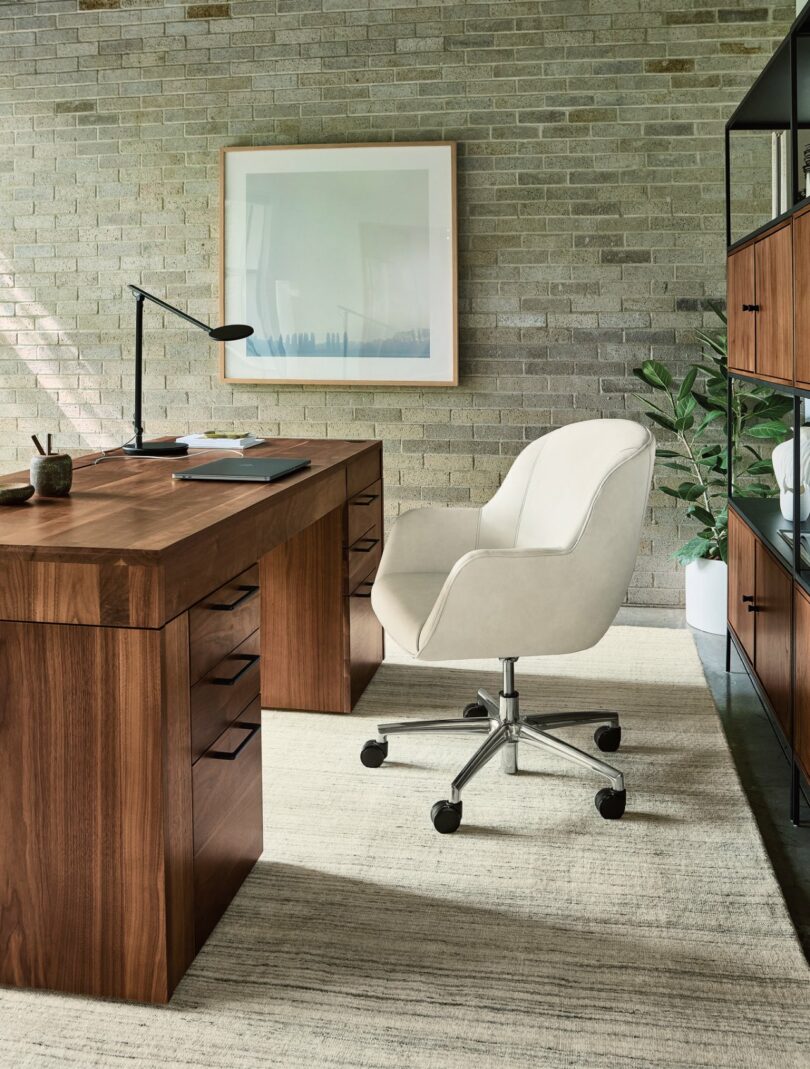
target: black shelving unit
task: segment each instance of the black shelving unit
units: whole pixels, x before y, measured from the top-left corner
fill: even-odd
[[[810,129],[810,1],[796,17],[787,34],[727,122],[725,129],[725,221],[727,253],[792,217],[810,203],[802,184],[799,155],[799,132]],[[788,207],[783,213],[742,236],[733,238],[732,199],[733,178],[731,152],[734,133],[745,131],[788,131]],[[729,509],[734,510],[788,572],[794,582],[810,594],[810,566],[802,565],[800,533],[810,534],[810,521],[800,522],[800,494],[794,494],[793,521],[787,521],[782,517],[778,498],[747,498],[734,492],[732,464],[729,460],[728,483]],[[768,697],[744,649],[728,628],[726,665],[728,670],[733,644],[771,721],[791,768],[790,815],[794,824],[798,824],[801,794],[810,803],[810,789],[796,758],[794,739],[786,737]],[[753,375],[729,370],[728,396],[730,405],[735,384],[762,385],[792,397],[793,461],[793,487],[800,487],[800,428],[804,425],[803,402],[810,399],[810,390],[758,378]],[[795,620],[791,635],[791,676],[795,681]],[[732,425],[729,420],[728,457],[733,455]],[[792,548],[779,532],[787,529],[792,532]],[[791,733],[795,733],[796,707],[791,709]]]
[[[808,2],[794,21],[785,37],[727,122],[725,128],[725,173],[726,245],[731,249],[793,214],[799,208],[810,203],[799,183],[798,135],[800,130],[810,130],[810,4]],[[775,219],[770,219],[761,227],[733,241],[732,236],[732,186],[731,149],[733,133],[743,131],[789,131],[788,174],[788,196],[790,203],[788,209]]]

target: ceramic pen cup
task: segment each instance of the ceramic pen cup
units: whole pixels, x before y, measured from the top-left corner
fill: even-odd
[[[31,458],[30,476],[31,482],[38,496],[45,497],[64,497],[69,495],[71,489],[73,468],[72,459],[69,455],[61,454],[36,455]]]

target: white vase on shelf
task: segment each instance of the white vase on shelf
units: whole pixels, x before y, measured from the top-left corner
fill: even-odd
[[[728,571],[726,563],[718,560],[698,559],[687,565],[685,571],[686,620],[689,625],[699,630],[718,635],[725,635],[727,627],[727,591]]]
[[[789,439],[774,448],[772,458],[773,467],[780,493],[780,509],[784,519],[792,522],[794,502],[793,439]],[[800,469],[799,474],[800,484],[799,488],[800,498],[800,518],[803,523],[810,515],[810,427],[804,426],[799,429],[800,441]]]

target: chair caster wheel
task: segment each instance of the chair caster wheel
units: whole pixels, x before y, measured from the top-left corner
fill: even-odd
[[[361,751],[360,758],[363,765],[369,768],[376,768],[382,765],[388,754],[388,741],[382,742],[378,740],[373,739],[367,741],[364,745]]]
[[[614,752],[618,750],[621,742],[621,727],[617,725],[602,725],[595,730],[594,735],[594,740],[599,750],[603,752]]]
[[[455,832],[460,827],[462,812],[462,802],[454,803],[447,800],[440,800],[434,804],[431,810],[431,819],[436,830],[443,834]]]
[[[626,806],[626,790],[620,791],[607,787],[600,790],[595,797],[595,805],[600,814],[604,819],[613,820],[619,819],[623,816]]]
[[[476,702],[473,702],[466,705],[463,711],[463,718],[482,718],[490,716],[487,708],[481,704]]]

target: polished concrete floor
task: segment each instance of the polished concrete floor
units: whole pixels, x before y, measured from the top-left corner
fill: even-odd
[[[806,955],[810,962],[810,807],[806,798],[802,798],[802,825],[794,827],[789,818],[790,766],[768,717],[736,653],[732,652],[732,672],[725,673],[725,638],[694,630],[693,634],[742,784],[783,892]],[[684,614],[680,610],[627,608],[620,612],[616,623],[641,626],[686,627]]]

